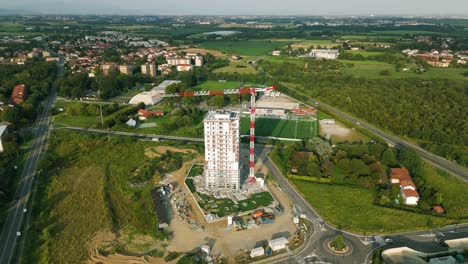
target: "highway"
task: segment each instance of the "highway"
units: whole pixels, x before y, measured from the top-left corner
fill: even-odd
[[[307,98],[307,99],[316,103],[316,105],[309,105],[296,99],[297,102],[302,103],[310,107],[316,108],[318,107],[326,110],[363,128],[381,137],[388,143],[400,149],[408,147],[413,149],[425,160],[436,167],[453,175],[466,182],[468,182],[468,169],[446,159],[432,153],[422,148],[415,144],[406,141],[398,137],[394,136],[356,118],[333,107],[308,96],[300,91],[286,86],[287,88],[300,94]]]
[[[11,206],[0,236],[0,263],[4,263],[7,264],[13,262],[16,249],[17,242],[26,235],[24,227],[23,221],[31,211],[24,211],[28,208],[28,204],[31,194],[31,188],[33,184],[35,171],[43,149],[49,130],[49,125],[50,117],[49,112],[56,96],[55,88],[53,88],[51,93],[44,103],[44,110],[38,116],[32,127],[34,137],[33,142],[29,150],[28,156],[19,179],[18,186],[15,195],[15,199]],[[58,69],[58,76],[63,72],[63,63],[60,63]]]

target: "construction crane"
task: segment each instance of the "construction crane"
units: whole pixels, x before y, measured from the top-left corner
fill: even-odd
[[[250,121],[249,152],[249,170],[248,183],[255,183],[256,181],[254,170],[255,164],[254,156],[255,154],[255,114],[256,110],[255,103],[257,93],[269,92],[275,90],[277,86],[271,86],[263,88],[253,87],[242,87],[238,89],[233,89],[213,91],[179,92],[181,93],[165,94],[160,97],[180,97],[203,96],[207,96],[226,95],[237,94],[240,96],[243,94],[251,94],[250,105]]]

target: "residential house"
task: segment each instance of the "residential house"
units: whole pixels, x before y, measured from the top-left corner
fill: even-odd
[[[134,65],[119,65],[119,72],[126,75],[130,75],[130,77],[133,73],[133,71]]]
[[[405,168],[391,168],[390,179],[390,183],[400,185],[400,193],[404,203],[407,205],[417,205],[418,201],[420,197],[416,189],[416,186],[413,181],[407,169]]]
[[[150,62],[152,63],[148,63],[141,65],[141,73],[144,75],[148,75],[154,78],[156,77],[156,67],[154,62]]]
[[[14,87],[11,97],[11,102],[13,105],[17,105],[25,101],[27,97],[27,90],[24,84],[19,84]]]
[[[144,109],[140,109],[138,110],[139,120],[145,120],[151,116],[162,116],[164,115],[164,111],[162,110],[157,110],[149,111]]]
[[[177,71],[180,72],[191,71],[193,67],[191,64],[178,64],[177,67]]]

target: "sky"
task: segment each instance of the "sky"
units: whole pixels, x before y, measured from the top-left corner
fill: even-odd
[[[100,14],[163,15],[319,15],[323,16],[330,15],[434,15],[440,16],[453,15],[468,16],[468,0],[338,0],[329,1],[325,0],[0,0],[0,9],[9,9],[30,11],[47,14]]]

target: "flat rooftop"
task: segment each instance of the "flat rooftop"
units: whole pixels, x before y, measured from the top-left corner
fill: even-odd
[[[181,83],[181,81],[175,80],[166,80],[164,81],[157,86],[154,87],[150,90],[153,91],[162,91],[164,92],[166,87],[173,84]]]
[[[217,110],[219,111],[209,111],[206,116],[204,120],[205,121],[210,121],[229,120],[240,119],[240,112],[232,111],[223,111]]]

